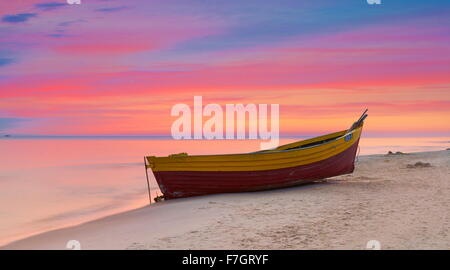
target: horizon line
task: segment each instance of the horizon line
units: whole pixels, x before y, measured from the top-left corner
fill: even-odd
[[[158,135],[154,134],[150,135],[140,135],[130,134],[126,135],[114,134],[103,135],[99,134],[80,135],[66,134],[60,135],[62,134],[0,134],[0,139],[46,139],[44,138],[53,139],[73,139],[77,138],[84,139],[141,139],[173,139],[172,135]],[[450,137],[450,135],[444,134],[413,134],[415,135],[407,134],[374,134],[368,133],[363,137],[376,138],[393,138],[402,137],[407,138],[412,137]],[[310,138],[322,135],[325,133],[313,133],[315,134],[296,135],[288,134],[278,136],[283,139],[296,138]],[[236,140],[264,140],[260,138],[254,139],[244,138],[246,139],[233,139]],[[179,139],[182,140],[209,140],[205,138],[199,139],[190,138],[192,139]],[[225,138],[221,139],[211,139],[214,140],[230,140]]]

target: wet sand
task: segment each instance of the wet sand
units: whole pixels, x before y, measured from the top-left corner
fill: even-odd
[[[65,249],[69,240],[79,240],[82,249],[365,249],[368,241],[377,240],[383,249],[450,249],[450,151],[363,156],[358,159],[354,174],[340,176],[304,186],[259,192],[213,195],[167,201],[71,227],[48,232],[17,241],[1,248],[4,249]]]

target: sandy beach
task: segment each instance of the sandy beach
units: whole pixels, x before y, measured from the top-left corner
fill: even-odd
[[[214,195],[167,201],[71,227],[47,232],[14,242],[0,248],[5,249],[66,249],[66,244],[70,239],[79,241],[82,249],[365,249],[368,240],[378,240],[382,249],[450,249],[450,237],[450,151],[444,151],[402,154],[359,156],[354,174],[327,179],[313,184],[290,188],[258,192]]]

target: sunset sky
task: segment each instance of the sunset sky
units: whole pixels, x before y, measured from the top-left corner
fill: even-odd
[[[95,135],[170,135],[170,128],[175,118],[170,115],[171,107],[178,103],[193,104],[193,95],[202,95],[204,103],[218,103],[224,107],[228,103],[280,104],[280,130],[282,135],[305,135],[336,131],[348,128],[365,108],[370,108],[365,133],[370,136],[441,136],[450,134],[450,1],[396,1],[382,0],[382,5],[368,5],[365,0],[314,1],[214,0],[207,1],[177,0],[82,0],[81,5],[68,5],[66,0],[28,0],[0,1],[0,134]]]

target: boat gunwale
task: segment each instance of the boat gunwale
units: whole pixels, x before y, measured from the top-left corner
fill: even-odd
[[[332,140],[319,144],[308,147],[301,148],[301,147],[290,149],[276,151],[264,150],[255,152],[245,153],[239,153],[221,154],[217,154],[195,155],[190,155],[182,156],[181,158],[199,157],[220,156],[229,156],[248,155],[269,154],[282,153],[306,150],[326,145],[330,143],[335,142],[344,138],[350,134],[354,133],[358,130],[362,128],[362,125]],[[154,156],[146,156],[146,159],[150,158],[155,159],[162,159],[160,158],[167,159],[171,158],[176,159],[181,157],[161,156],[160,157]],[[336,132],[308,139],[299,141],[297,142],[300,142],[312,139],[329,135],[336,133],[342,132],[344,131],[339,131],[337,132]]]

